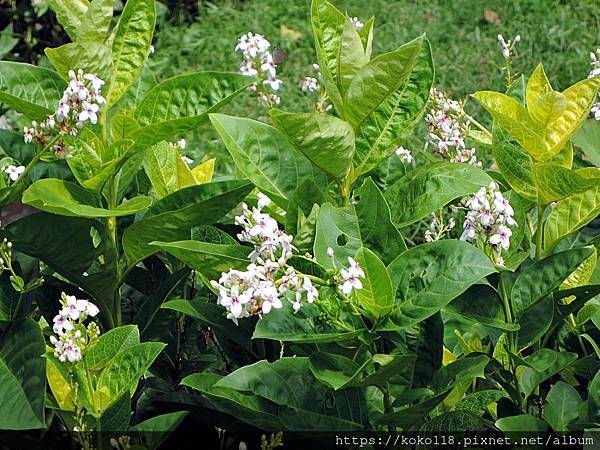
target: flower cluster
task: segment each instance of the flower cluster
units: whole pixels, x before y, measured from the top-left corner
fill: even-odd
[[[590,78],[600,76],[600,47],[595,52],[591,52],[590,55],[592,62],[592,66],[593,68],[587,77]],[[596,120],[600,120],[600,93],[599,95],[599,100],[593,105],[591,109],[591,113]]]
[[[354,17],[350,18],[351,23],[353,24],[357,31],[359,31],[364,27],[364,23],[360,21],[357,17]]]
[[[500,33],[496,36],[501,47],[503,56],[506,60],[510,59],[511,55],[511,51],[513,50],[515,46],[521,39],[520,35],[516,35],[512,42],[509,38],[508,43]]]
[[[31,127],[24,127],[24,139],[26,143],[37,142],[43,145],[46,141],[46,132],[57,132],[60,136],[70,135],[74,136],[78,134],[78,130],[83,127],[86,122],[97,123],[100,106],[106,102],[100,91],[105,82],[93,74],[86,74],[80,68],[76,74],[72,69],[68,73],[70,80],[54,113],[48,116],[46,120],[39,124],[34,121]]]
[[[447,223],[444,219],[444,215],[443,210],[440,209],[439,211],[432,213],[432,220],[430,224],[428,229],[424,232],[424,238],[426,242],[431,242],[439,240],[445,237],[456,225],[454,217],[450,217]]]
[[[308,76],[306,77],[300,81],[300,86],[302,91],[305,92],[316,92],[318,88],[318,81],[317,79],[313,77]]]
[[[440,90],[436,88],[432,88],[432,93],[431,98],[432,108],[430,113],[425,117],[429,124],[429,132],[427,144],[433,146],[433,152],[444,159],[457,163],[467,163],[481,168],[481,163],[477,161],[474,148],[468,148],[465,144],[465,140],[464,136],[468,134],[469,130],[469,124],[465,113],[461,104],[456,101],[450,99]]]
[[[244,75],[258,77],[260,85],[256,83],[250,86],[251,90],[256,91],[259,101],[264,104],[279,104],[281,100],[279,96],[264,89],[265,87],[274,91],[278,91],[282,82],[276,75],[276,63],[270,51],[271,43],[259,34],[248,33],[241,36],[235,50],[242,53],[243,57],[243,63],[239,71]]]
[[[470,197],[466,203],[467,212],[463,226],[463,232],[460,239],[470,242],[478,242],[485,246],[491,246],[496,264],[503,265],[503,261],[500,255],[503,250],[508,250],[510,246],[511,228],[518,226],[513,217],[514,212],[508,200],[498,190],[496,182],[491,182],[488,188],[483,187],[475,194]]]
[[[408,164],[412,163],[413,159],[413,157],[411,151],[401,146],[395,150],[395,154],[404,162]]]
[[[62,308],[58,314],[53,318],[53,330],[58,336],[50,335],[50,340],[54,347],[54,355],[62,362],[66,362],[75,363],[81,359],[85,351],[95,344],[101,332],[95,322],[91,322],[86,326],[82,323],[89,317],[94,317],[98,314],[99,310],[96,305],[87,300],[78,299],[74,296],[68,296],[63,292],[61,295],[61,302]]]

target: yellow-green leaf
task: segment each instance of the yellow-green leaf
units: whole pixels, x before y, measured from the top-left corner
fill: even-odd
[[[551,122],[557,119],[563,114],[567,107],[567,101],[564,95],[556,91],[552,91],[540,96],[533,104],[528,105],[531,116],[540,123],[546,126]]]
[[[532,105],[534,105],[539,98],[548,93],[553,91],[552,87],[546,75],[542,64],[539,64],[534,71],[527,82],[526,91],[526,100],[527,106],[531,112]]]
[[[587,259],[570,275],[563,282],[560,286],[561,290],[587,285],[589,282],[596,266],[597,260],[597,252],[596,248],[593,248],[593,254]],[[567,303],[570,303],[577,297],[573,296],[569,296],[563,300]]]
[[[577,193],[581,193],[591,188],[600,184],[600,179],[596,178],[587,178],[574,171],[555,164],[545,164],[533,163],[533,172],[538,191],[539,196],[546,204],[563,199]]]
[[[192,172],[186,162],[182,159],[181,155],[177,149],[176,158],[177,186],[177,190],[186,187],[198,185]]]
[[[195,179],[198,184],[208,183],[213,179],[214,170],[216,159],[212,158],[198,165],[191,170],[191,172]]]

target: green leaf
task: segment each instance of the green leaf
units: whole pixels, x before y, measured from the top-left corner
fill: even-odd
[[[236,96],[245,90],[248,85],[252,83],[253,79],[239,74],[214,72],[201,72],[176,76],[164,81],[150,89],[136,109],[135,118],[142,128],[137,131],[135,138],[137,146],[145,147],[184,134],[200,125],[208,119],[208,114],[217,110],[228,103]]]
[[[470,356],[458,359],[439,369],[435,374],[433,378],[433,384],[438,390],[455,385],[464,380],[471,380],[475,378],[485,378],[484,370],[490,359],[485,355],[477,355],[475,356]]]
[[[433,378],[434,373],[442,367],[444,350],[443,339],[444,341],[444,323],[441,314],[439,312],[422,321],[414,327],[406,330],[406,338],[408,350],[416,355],[413,377],[413,387],[422,387],[429,386]]]
[[[500,127],[495,126],[493,129],[493,150],[494,158],[502,174],[510,186],[515,192],[532,201],[537,201],[537,191],[534,177],[532,171],[532,162],[531,157],[518,146],[511,141],[508,135],[501,130]]]
[[[359,33],[350,18],[346,18],[342,32],[337,69],[337,77],[339,90],[342,95],[346,93],[351,82],[356,74],[363,66],[369,62],[369,57],[365,52]]]
[[[519,415],[515,416],[512,416],[500,418],[495,422],[495,426],[505,433],[516,432],[536,433],[535,432],[541,433],[546,431],[548,427],[546,423],[539,418],[529,415]]]
[[[474,392],[466,396],[457,403],[455,407],[456,410],[464,410],[473,412],[481,416],[486,410],[487,406],[497,402],[501,398],[505,397],[505,395],[502,391],[496,390],[482,390],[480,391]]]
[[[106,227],[102,223],[92,219],[58,216],[45,213],[38,213],[20,219],[5,226],[2,235],[12,242],[16,250],[43,261],[50,269],[59,273],[75,286],[82,289],[94,298],[100,307],[102,316],[111,313],[111,307],[117,285],[116,251]],[[92,236],[100,237],[97,242]]]
[[[80,30],[82,22],[90,6],[89,0],[50,0],[50,6],[55,13],[59,22],[72,40],[76,39]]]
[[[584,122],[579,130],[572,136],[572,142],[583,151],[585,158],[592,162],[596,167],[600,166],[600,121],[593,119],[589,119]]]
[[[352,385],[366,368],[370,360],[362,366],[361,366],[353,360],[344,356],[340,355],[322,352],[315,352],[310,355],[309,359],[310,365],[310,369],[315,378],[325,385],[334,390],[338,390],[346,387]]]
[[[131,412],[131,394],[127,391],[120,395],[118,399],[107,408],[103,412],[97,423],[96,431],[105,433],[104,440],[108,440],[106,436],[116,434],[113,432],[122,432],[128,429]]]
[[[124,202],[112,210],[100,207],[100,198],[90,191],[75,184],[67,181],[49,178],[36,181],[24,192],[22,202],[44,211],[66,216],[96,218],[101,217],[116,217],[130,215],[148,208],[152,202],[150,197],[138,196]]]
[[[372,180],[369,178],[364,181],[363,185],[354,192],[354,203],[344,208],[336,208],[328,203],[321,207],[317,222],[314,252],[317,261],[326,268],[332,268],[331,258],[327,256],[327,248],[331,247],[334,251],[335,260],[338,265],[347,266],[347,257],[354,257],[359,249],[364,246],[374,252],[385,264],[389,264],[397,255],[403,252],[406,248],[402,237],[391,221],[388,206],[380,191]]]
[[[111,48],[101,42],[86,41],[84,42],[79,41],[66,44],[56,48],[46,48],[44,52],[62,79],[68,82],[69,78],[68,74],[69,70],[75,70],[81,69],[86,73],[93,73],[103,80],[109,80],[112,68],[112,55]],[[100,0],[95,0],[93,4],[100,2]]]
[[[305,307],[295,314],[291,314],[289,310],[273,310],[265,317],[258,322],[252,337],[254,339],[266,339],[289,342],[302,343],[308,344],[313,343],[325,343],[351,341],[356,339],[358,336],[366,331],[365,329],[357,329],[336,327],[332,324],[322,322],[319,317],[319,313],[314,307]]]
[[[600,371],[596,373],[596,374],[588,386],[588,406],[587,410],[589,419],[593,422],[597,422],[600,418]]]
[[[318,62],[327,94],[338,113],[344,112],[342,96],[338,88],[338,65],[342,35],[346,21],[346,17],[330,3],[325,0],[313,0],[311,4],[311,21],[315,39],[315,45]]]
[[[113,358],[99,375],[95,391],[98,399],[97,406],[99,410],[104,410],[120,397],[124,393],[128,391],[133,395],[140,379],[167,344],[156,342],[144,342],[146,343],[136,344],[121,351]]]
[[[150,245],[155,248],[164,250],[171,254],[201,274],[205,280],[217,280],[220,276],[222,272],[227,272],[232,268],[243,270],[248,264],[248,256],[251,248],[239,245],[216,244],[189,240],[187,241],[163,242],[159,241],[151,242]]]
[[[130,431],[134,433],[139,433],[146,438],[145,445],[148,450],[154,450],[159,448],[164,441],[181,423],[187,415],[189,411],[179,411],[156,416],[139,423],[129,428]]]
[[[495,122],[512,137],[535,159],[542,162],[546,161],[559,152],[552,153],[545,149],[543,138],[544,134],[544,127],[533,120],[525,107],[521,105],[518,101],[498,92],[488,91],[479,91],[472,95],[492,116]]]
[[[338,179],[342,179],[347,173],[353,157],[355,148],[355,140],[354,131],[350,125],[337,117],[315,113],[287,113],[277,109],[271,109],[270,115],[275,126],[286,135],[295,146],[301,152],[317,166]]]
[[[189,375],[182,380],[181,384],[197,390],[211,401],[211,407],[219,411],[227,413],[238,419],[261,429],[275,431],[279,431],[285,427],[279,416],[280,407],[276,404],[262,397],[252,394],[242,392],[217,386],[217,382],[223,378],[215,374],[207,373],[198,373]]]
[[[146,149],[143,161],[143,166],[146,173],[158,198],[162,198],[177,190],[177,160],[178,156],[175,149],[165,142],[162,142],[158,144],[150,146]]]
[[[556,201],[561,200],[574,194],[582,193],[596,186],[600,185],[600,179],[594,178],[587,178],[570,169],[554,164],[543,164],[535,163],[533,166],[533,173],[538,189],[539,195],[546,205]]]
[[[81,29],[78,35],[78,41],[104,41],[108,34],[113,16],[113,0],[93,0],[90,6],[81,20]]]
[[[45,361],[42,356],[45,350],[44,340],[40,327],[34,321],[27,319],[21,319],[12,323],[2,334],[0,338],[0,391],[0,429],[9,430],[18,430],[45,428],[44,399],[46,388]]]
[[[597,186],[584,192],[570,196],[563,200],[559,201],[549,214],[544,225],[544,250],[549,251],[557,244],[559,240],[571,233],[580,229],[596,217],[600,212],[600,187]]]
[[[356,259],[365,273],[365,278],[362,282],[363,288],[356,291],[356,297],[361,307],[374,318],[378,319],[382,316],[388,315],[395,300],[390,277],[383,262],[377,256],[377,255],[367,248],[363,247],[357,252]]]
[[[440,162],[418,168],[409,175],[403,177],[389,188],[384,195],[390,207],[392,220],[398,227],[404,227],[422,219],[455,199],[477,192],[482,187],[487,187],[492,180],[483,170],[466,164]]]
[[[389,265],[388,269],[396,295],[397,312],[392,315],[393,322],[402,328],[414,325],[439,311],[471,286],[496,270],[487,256],[473,246],[461,241],[451,240],[443,240],[436,242],[420,245],[404,252]]]
[[[488,284],[478,284],[471,287],[445,307],[445,311],[456,314],[487,326],[508,331],[515,331],[519,329],[519,325],[505,322],[505,314],[501,300],[496,290]]]
[[[430,44],[425,37],[421,36],[396,50],[376,57],[363,67],[354,77],[348,89],[345,101],[346,120],[351,123],[356,132],[356,151],[354,159],[356,177],[373,168],[392,153],[403,139],[412,129],[420,117],[428,101],[434,75]]]
[[[28,118],[34,120],[45,120],[49,114],[54,112],[63,94],[66,84],[57,73],[48,69],[27,64],[5,61],[0,61],[0,102],[23,114]]]
[[[456,410],[443,413],[424,423],[419,429],[419,433],[438,433],[475,430],[483,428],[484,422],[481,417],[469,411],[461,410]]]
[[[580,248],[563,251],[550,256],[534,263],[521,272],[514,283],[510,296],[514,315],[518,318],[529,308],[544,298],[560,285],[580,264],[592,254],[592,248]]]
[[[528,365],[521,374],[521,384],[523,393],[527,397],[532,393],[537,386],[554,375],[558,373],[567,367],[577,359],[577,354],[563,351],[559,352],[543,348],[531,355],[525,358],[524,362]]]
[[[578,418],[578,410],[582,400],[578,392],[570,385],[562,381],[559,381],[552,386],[546,397],[546,401],[544,407],[544,420],[557,432],[565,432],[569,431],[569,424]]]
[[[281,132],[266,124],[249,119],[218,114],[209,114],[210,119],[240,171],[260,190],[271,197],[281,207],[286,209],[290,198],[299,184],[306,179],[314,179],[316,186],[323,186],[327,183],[323,173],[313,167],[309,160],[294,149]]]
[[[142,70],[147,58],[152,40],[156,18],[156,8],[154,0],[129,0],[125,4],[116,27],[112,46],[113,62],[112,76],[105,95],[107,105],[112,105],[118,101],[134,82]]]
[[[221,181],[185,188],[167,196],[155,203],[147,212],[143,218],[135,222],[126,229],[123,238],[123,248],[130,266],[160,250],[155,246],[150,246],[149,243],[159,238],[169,241],[176,241],[190,239],[190,230],[195,226],[205,224],[212,224],[240,203],[243,199],[252,189],[252,185],[245,181]]]
[[[534,119],[540,123],[544,124],[546,126],[561,116],[561,115],[565,110],[567,106],[567,98],[562,94],[555,91],[550,91],[538,98],[533,105],[528,105],[529,112]]]
[[[95,371],[100,370],[106,366],[117,354],[126,349],[140,343],[140,337],[137,325],[127,325],[112,329],[101,335],[98,341],[85,355],[85,361],[88,370]]]
[[[553,321],[554,311],[554,302],[552,296],[548,296],[527,309],[526,309],[518,320],[518,323],[520,327],[518,335],[518,347],[525,348],[536,342],[543,337],[550,327]]]
[[[219,387],[244,392],[251,392],[284,407],[280,414],[281,420],[297,418],[286,422],[286,427],[295,430],[351,430],[362,429],[365,418],[365,401],[359,390],[349,389],[332,392],[312,377],[309,366],[309,359],[305,357],[284,357],[272,363],[263,360],[251,365],[243,367],[224,377],[215,384]]]

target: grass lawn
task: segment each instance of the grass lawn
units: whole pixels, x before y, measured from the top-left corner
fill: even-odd
[[[504,85],[503,61],[496,35],[501,32],[507,38],[522,35],[514,70],[527,75],[542,61],[555,88],[563,88],[587,76],[590,68],[589,52],[600,45],[600,0],[485,0],[439,0],[419,1],[397,0],[336,0],[337,7],[365,21],[373,14],[376,18],[374,55],[394,49],[424,32],[432,43],[436,68],[436,84],[458,99],[481,89],[502,90]],[[234,52],[234,47],[240,35],[249,31],[262,34],[275,46],[283,48],[289,55],[289,60],[277,70],[284,82],[281,92],[282,108],[289,110],[309,110],[314,100],[300,91],[297,82],[306,75],[311,75],[310,65],[315,61],[312,32],[309,26],[309,0],[223,0],[214,2],[199,1],[199,14],[193,23],[176,13],[160,22],[151,65],[160,80],[178,73],[206,70],[236,71],[240,63],[240,55]],[[192,156],[202,159],[220,152],[221,147],[208,127],[189,137]],[[251,96],[247,96],[228,108],[227,113],[257,118],[261,113]]]

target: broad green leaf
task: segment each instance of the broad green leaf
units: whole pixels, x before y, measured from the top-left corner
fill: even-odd
[[[102,160],[100,156],[93,147],[84,141],[77,142],[77,147],[67,155],[67,162],[77,181],[84,187],[86,182],[94,178],[102,169]]]
[[[114,32],[114,37],[112,45],[113,65],[111,79],[105,95],[107,105],[112,105],[118,101],[134,82],[142,70],[147,58],[152,40],[156,18],[156,6],[154,0],[129,0],[125,4]]]
[[[527,309],[522,314],[518,321],[520,327],[518,335],[518,344],[519,348],[525,348],[531,345],[541,339],[551,326],[554,319],[554,301],[552,296],[548,296]]]
[[[445,388],[449,386],[453,386],[464,380],[470,381],[476,378],[485,378],[484,370],[490,359],[485,355],[480,355],[464,357],[456,360],[444,366],[437,371],[433,378],[433,385],[439,389]]]
[[[131,414],[132,414],[131,407],[131,394],[126,391],[107,408],[103,411],[99,419],[96,421],[97,425],[96,432],[100,431],[104,433],[103,439],[107,441],[106,437],[115,434],[115,432],[122,432],[128,428]]]
[[[333,268],[333,262],[327,254],[327,248],[331,247],[334,251],[334,257],[337,265],[344,267],[348,265],[348,257],[354,257],[357,251],[364,246],[373,251],[385,264],[389,264],[395,257],[406,249],[402,237],[390,220],[389,209],[381,193],[373,181],[369,177],[359,189],[355,190],[355,202],[344,208],[337,208],[328,203],[322,205],[317,221],[314,254],[318,262],[326,268]]]
[[[69,81],[68,71],[72,70],[76,72],[80,68],[86,73],[91,73],[96,75],[103,80],[109,80],[112,68],[112,55],[111,48],[103,43],[90,41],[80,42],[79,41],[66,44],[56,48],[46,48],[45,53],[57,72],[65,81]],[[103,0],[96,0],[93,3],[99,2]]]
[[[313,179],[317,186],[325,186],[326,178],[320,170],[314,168],[309,160],[293,148],[282,133],[269,125],[249,119],[218,114],[210,114],[210,119],[220,136],[236,164],[237,168],[260,190],[271,197],[281,208],[287,208],[288,202],[296,188],[301,182],[308,178]]]
[[[297,148],[301,152],[317,166],[338,179],[342,179],[347,173],[353,157],[355,148],[355,140],[354,131],[350,125],[337,117],[315,113],[287,113],[277,109],[271,109],[270,114],[275,126],[286,135]]]
[[[600,185],[600,179],[596,178],[587,178],[570,169],[554,164],[547,164],[533,163],[533,174],[538,190],[539,195],[546,205],[552,202],[558,201],[575,194],[582,193],[596,186]]]
[[[177,152],[167,142],[163,142],[150,146],[146,149],[143,161],[143,165],[145,172],[148,177],[157,196],[160,199],[177,190]]]
[[[495,122],[514,139],[535,159],[542,162],[546,161],[557,153],[551,153],[544,147],[544,127],[533,120],[525,107],[521,105],[518,101],[498,92],[488,91],[479,91],[472,95],[492,116]]]
[[[124,393],[128,391],[133,395],[140,379],[145,373],[156,358],[166,345],[158,342],[144,342],[146,343],[136,344],[123,350],[116,355],[101,372],[97,382],[95,391],[97,406],[99,410],[104,410]]]
[[[138,105],[135,111],[135,118],[142,128],[137,131],[135,139],[136,145],[144,147],[181,135],[195,128],[208,119],[208,114],[215,111],[226,104],[234,97],[244,91],[246,87],[255,80],[239,74],[214,72],[200,72],[176,76],[168,79],[153,87]]]
[[[134,433],[140,433],[146,438],[145,445],[148,450],[153,450],[158,449],[163,442],[171,433],[177,429],[188,413],[188,411],[179,411],[177,412],[163,414],[153,417],[130,427],[129,430]]]
[[[342,32],[337,68],[337,72],[338,87],[342,97],[346,92],[351,82],[355,75],[363,66],[369,62],[369,57],[365,52],[359,33],[350,18],[346,18]]]
[[[201,163],[194,167],[191,172],[195,179],[198,184],[202,184],[209,183],[212,181],[216,159],[212,158]]]
[[[12,242],[16,250],[43,261],[52,270],[57,272],[75,286],[82,289],[94,298],[101,310],[100,315],[111,314],[111,305],[117,285],[116,251],[105,225],[93,219],[59,216],[46,213],[38,213],[18,220],[4,227],[2,235]],[[98,236],[98,242],[92,236]]]
[[[562,200],[557,203],[548,216],[544,225],[544,249],[547,251],[553,248],[559,240],[571,233],[580,229],[596,217],[600,211],[600,187],[597,186],[581,193],[573,195]]]
[[[48,69],[27,64],[5,61],[0,61],[0,102],[23,114],[29,119],[38,120],[43,120],[55,110],[63,94],[66,84],[57,73]]]
[[[518,318],[529,308],[544,298],[560,285],[580,264],[592,254],[592,248],[578,248],[557,253],[534,263],[521,272],[514,283],[510,296],[514,315]]]
[[[344,111],[342,96],[338,88],[338,65],[342,35],[346,21],[346,17],[328,1],[324,0],[312,0],[311,7],[311,21],[315,39],[315,45],[318,62],[328,96],[331,100],[333,105],[340,115]]]
[[[149,207],[152,202],[150,197],[138,196],[124,202],[113,209],[105,209],[100,206],[100,198],[92,192],[73,183],[67,181],[55,179],[43,179],[35,182],[24,192],[22,201],[43,211],[66,216],[95,218],[99,217],[124,216],[134,214]]]
[[[546,401],[544,407],[544,418],[556,432],[565,432],[570,431],[568,427],[570,423],[578,418],[578,409],[582,401],[578,392],[570,385],[562,381],[559,381],[552,386],[546,397]]]
[[[0,276],[0,323],[4,321],[9,321],[14,318],[17,311],[20,295],[12,286],[10,279],[10,272],[4,271]]]
[[[543,96],[553,91],[552,87],[546,75],[542,64],[538,64],[538,65],[529,78],[526,87],[526,93],[525,97],[528,110],[533,114],[535,114],[536,102]],[[545,119],[541,122],[545,123]]]
[[[215,374],[207,373],[198,373],[186,376],[181,382],[182,385],[190,387],[199,391],[211,401],[211,407],[219,411],[227,413],[249,424],[264,430],[279,431],[285,427],[279,416],[279,406],[263,397],[230,389],[219,387],[215,384],[223,378]]]
[[[365,279],[362,280],[363,288],[356,291],[356,297],[361,307],[369,314],[376,319],[389,314],[394,300],[394,293],[392,289],[391,279],[383,262],[377,256],[377,255],[367,248],[363,247],[357,252],[356,259],[365,273]]]
[[[483,170],[466,164],[440,162],[418,168],[409,175],[403,177],[386,190],[384,195],[390,207],[392,220],[398,227],[403,227],[418,221],[452,201],[456,199],[476,192],[482,187],[488,187],[492,180]]]
[[[419,429],[419,433],[434,433],[455,432],[459,430],[464,431],[470,431],[484,428],[484,422],[482,418],[472,412],[464,410],[456,410],[454,411],[449,411],[434,417],[430,420],[426,421]]]
[[[426,416],[443,401],[447,394],[447,392],[442,393],[426,399],[420,399],[421,401],[415,404],[385,415],[378,417],[375,421],[376,424],[383,425],[392,425],[400,428],[404,430],[411,430],[416,426],[420,426]]]
[[[534,391],[535,387],[567,367],[577,359],[577,354],[565,351],[557,352],[546,348],[542,348],[523,360],[527,365],[521,374],[521,386],[526,398]]]
[[[46,376],[48,384],[56,402],[61,410],[66,411],[75,411],[74,400],[74,393],[66,366],[55,357],[51,350],[44,355],[46,359]]]
[[[487,326],[509,331],[515,331],[519,329],[519,324],[507,323],[501,299],[495,289],[488,284],[477,284],[470,288],[445,307],[445,311],[456,314]]]
[[[414,366],[413,387],[422,387],[429,386],[433,378],[435,372],[442,367],[444,352],[444,324],[441,313],[437,312],[413,327],[406,330],[406,338],[407,346],[410,352],[415,354],[416,358]]]
[[[579,130],[573,135],[572,142],[583,151],[584,157],[594,164],[596,167],[600,166],[600,121],[593,119],[589,119],[584,122]]]
[[[561,283],[560,288],[561,290],[574,288],[582,286],[588,285],[595,270],[597,259],[597,250],[594,246],[591,256],[581,263],[577,269],[572,273]],[[566,303],[575,298],[576,297],[566,297]]]
[[[434,75],[430,44],[425,37],[421,36],[396,50],[376,57],[363,67],[354,77],[348,89],[345,101],[346,120],[352,124],[356,133],[356,151],[354,159],[356,177],[373,168],[384,159],[392,154],[401,141],[412,129],[420,117],[428,101]]]
[[[85,355],[85,361],[88,370],[95,371],[100,370],[106,366],[118,353],[132,346],[140,343],[139,331],[136,325],[127,325],[112,329],[101,335],[98,341]]]
[[[221,181],[185,188],[167,196],[155,203],[146,213],[143,218],[135,222],[126,229],[123,238],[123,248],[130,266],[160,250],[155,246],[150,246],[149,243],[158,239],[173,241],[189,239],[192,227],[199,225],[214,223],[240,203],[252,189],[252,185],[245,181]]]
[[[93,0],[90,6],[81,20],[80,32],[78,34],[78,41],[104,41],[108,34],[112,20],[113,14],[113,0]]]
[[[159,241],[151,242],[150,245],[157,250],[160,249],[166,251],[182,261],[193,269],[197,271],[207,280],[218,280],[222,272],[228,272],[232,267],[242,271],[248,264],[249,247],[238,245],[216,244],[189,240],[187,241],[163,242]]]
[[[309,366],[313,376],[326,386],[334,390],[338,390],[352,385],[362,374],[367,369],[368,365],[372,361],[368,360],[365,364],[360,365],[353,360],[344,356],[340,355],[322,352],[315,352],[310,355],[309,360]]]
[[[309,366],[309,360],[305,357],[284,357],[272,363],[263,360],[251,365],[243,367],[224,377],[216,383],[216,387],[232,389],[242,392],[251,392],[284,407],[280,414],[281,420],[299,418],[286,423],[287,428],[298,430],[307,430],[309,423],[313,430],[351,430],[362,429],[365,417],[365,400],[360,391],[353,389],[332,392],[312,377]]]
[[[27,319],[19,319],[6,328],[0,336],[0,397],[0,429],[7,430],[18,430],[45,428],[44,399],[46,389],[45,360],[42,356],[45,351],[45,343],[40,327],[34,321]]]
[[[58,21],[62,26],[72,40],[76,39],[80,30],[82,22],[90,6],[89,0],[50,0],[50,6],[55,13]]]
[[[291,314],[289,310],[274,310],[258,322],[253,335],[253,339],[268,339],[280,341],[311,344],[309,343],[325,343],[351,341],[355,340],[358,336],[366,331],[365,329],[341,328],[320,320],[319,313],[314,306],[307,306],[295,314]]]
[[[600,77],[597,76],[583,80],[568,88],[562,93],[566,99],[566,106],[563,112],[556,118],[549,123],[546,131],[544,143],[548,153],[553,156],[560,151],[571,137],[583,123],[587,116],[591,107],[595,101],[600,87]]]
[[[495,426],[502,431],[506,433],[516,432],[520,433],[519,437],[523,432],[528,433],[542,433],[546,431],[548,427],[544,421],[534,416],[528,415],[518,415],[514,416],[510,416],[501,418],[495,422]]]
[[[406,251],[396,258],[388,267],[393,287],[396,291],[395,303],[398,311],[392,314],[392,321],[400,327],[408,327],[416,324],[439,311],[471,286],[496,270],[487,256],[473,246],[461,241],[451,240],[444,240],[417,246]]]
[[[373,27],[375,18],[373,15],[369,20],[365,22],[363,27],[358,31],[367,59],[371,58],[372,49],[373,33]]]
[[[596,373],[596,374],[592,380],[589,384],[588,389],[588,405],[587,410],[589,419],[594,422],[600,421],[600,371]]]
[[[493,150],[494,158],[502,174],[510,186],[515,192],[532,201],[537,201],[537,191],[534,177],[532,171],[532,161],[530,156],[517,145],[512,142],[507,133],[503,132],[497,125],[493,129]]]
[[[501,398],[505,397],[505,395],[502,391],[489,389],[491,390],[483,390],[472,393],[466,396],[457,403],[455,407],[456,410],[463,410],[470,411],[479,415],[480,417],[486,410],[487,406],[497,402]]]

